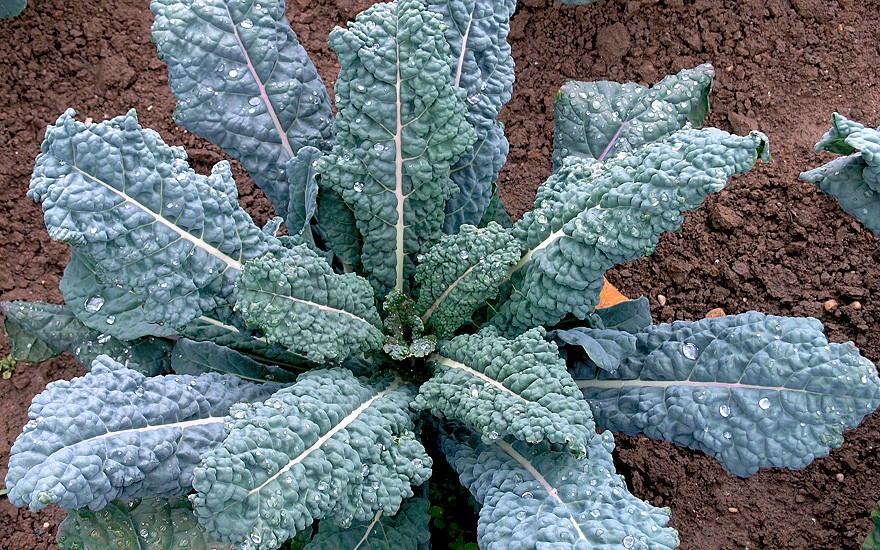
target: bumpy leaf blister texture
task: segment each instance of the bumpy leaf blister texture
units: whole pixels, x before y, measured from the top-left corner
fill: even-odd
[[[5,328],[12,344],[12,355],[15,360],[31,363],[38,363],[67,351],[87,368],[100,355],[106,355],[132,369],[149,376],[153,376],[168,372],[170,368],[171,342],[150,337],[124,342],[86,327],[73,314],[68,307],[40,302],[0,302],[0,308],[5,316]]]
[[[448,46],[440,29],[440,16],[430,12],[417,0],[402,0],[395,3],[375,5],[361,14],[348,29],[337,28],[330,34],[330,44],[338,54],[341,70],[335,86],[338,115],[332,127],[337,140],[332,153],[320,161],[321,186],[335,190],[353,210],[363,241],[361,263],[378,295],[385,296],[392,288],[407,293],[414,266],[411,256],[440,237],[445,204],[456,188],[449,178],[450,167],[472,144],[475,135],[465,118],[464,91],[450,84],[451,59]]]
[[[614,265],[652,253],[664,231],[678,230],[683,221],[682,212],[698,207],[709,193],[720,191],[731,176],[751,169],[760,157],[769,161],[767,137],[754,131],[749,137],[735,136],[716,129],[678,131],[661,142],[646,145],[630,155],[623,153],[610,161],[600,162],[572,157],[538,189],[534,211],[525,214],[512,230],[520,241],[527,254],[512,268],[507,300],[502,302],[492,323],[511,334],[539,325],[551,327],[570,313],[582,320],[593,312],[598,302],[605,271]]]
[[[715,72],[710,64],[703,64],[694,69],[685,69],[675,75],[668,76],[649,89],[631,82],[624,84],[606,81],[586,82],[571,81],[565,84],[557,95],[555,107],[554,172],[561,167],[563,159],[568,157],[602,159],[619,152],[630,152],[648,143],[660,140],[689,123],[695,127],[701,127],[709,109],[708,98]]]
[[[360,270],[360,256],[363,243],[357,225],[357,221],[351,208],[346,204],[341,195],[328,188],[319,189],[317,200],[317,209],[319,213],[318,227],[327,244],[334,254],[340,260],[347,271]]]
[[[848,120],[835,112],[832,119],[832,129],[815,145],[816,152],[825,151],[849,156],[834,160],[823,166],[800,174],[801,179],[814,184],[824,192],[836,198],[844,210],[857,218],[876,235],[880,235],[880,130],[875,130]]]
[[[511,340],[498,336],[496,331],[488,329],[474,335],[463,335],[439,344],[439,354],[431,356],[435,375],[422,385],[413,406],[429,410],[435,415],[459,420],[482,434],[487,442],[508,436],[532,443],[545,441],[558,446],[565,446],[578,455],[584,455],[595,430],[589,406],[582,400],[576,385],[566,371],[565,363],[559,356],[556,345],[544,340],[544,329],[533,329]]]
[[[253,407],[232,407],[228,437],[221,447],[210,453],[196,470],[194,486],[198,492],[193,501],[200,522],[218,539],[238,543],[244,540],[255,548],[278,548],[284,541],[322,517],[346,529],[354,521],[371,521],[379,510],[391,516],[396,514],[403,500],[413,495],[411,484],[422,484],[430,475],[431,460],[414,434],[409,404],[415,392],[412,387],[379,381],[376,387],[364,384],[345,369],[314,370],[303,374],[294,385],[279,391],[264,403]]]
[[[470,321],[475,310],[497,295],[498,287],[504,280],[507,272],[521,257],[520,243],[509,232],[493,221],[485,228],[479,229],[470,225],[462,225],[458,234],[444,237],[422,257],[415,273],[420,292],[417,306],[423,322],[438,336],[449,336],[459,327]]]
[[[171,88],[179,103],[175,111],[176,123],[220,146],[242,164],[272,202],[278,214],[286,219],[290,196],[284,165],[304,146],[329,148],[332,113],[329,96],[315,68],[286,20],[284,0],[202,0],[195,2],[184,0],[153,0],[150,6],[156,17],[151,31],[161,58],[168,63]]]
[[[578,382],[602,428],[671,441],[715,456],[729,472],[742,476],[753,475],[760,467],[802,468],[842,443],[844,430],[853,427],[880,405],[880,382],[874,365],[860,355],[852,344],[828,344],[819,321],[809,318],[784,318],[751,312],[722,318],[657,325],[637,334],[637,348],[613,374],[593,368],[591,377]]]
[[[226,303],[231,296],[235,276],[243,261],[263,255],[278,244],[256,227],[237,201],[237,190],[227,162],[217,163],[209,177],[196,174],[187,164],[184,150],[166,145],[155,131],[141,128],[134,112],[97,124],[78,123],[70,109],[47,131],[27,195],[43,203],[44,220],[52,238],[72,245],[93,259],[104,283],[133,290],[144,302],[144,321],[179,326],[202,314]]]
[[[304,550],[333,550],[344,549],[389,550],[415,549],[429,541],[430,533],[428,526],[430,518],[428,514],[429,501],[422,498],[412,498],[403,503],[398,514],[392,517],[379,512],[371,521],[352,522],[352,526],[344,530],[331,522],[322,522],[314,539],[306,546]]]
[[[279,259],[270,255],[250,262],[244,266],[236,286],[236,310],[247,323],[259,327],[264,333],[268,342],[280,344],[317,362],[348,356],[381,348],[383,340],[381,320],[375,308],[373,290],[366,280],[352,273],[342,275],[334,273],[331,267],[316,253],[302,244],[290,250],[288,258]]]
[[[99,549],[138,550],[229,550],[229,545],[213,541],[198,523],[187,498],[179,497],[169,499],[155,498],[114,501],[98,512],[87,509],[72,510],[59,527],[58,544],[64,550],[95,550]]]
[[[147,377],[101,355],[92,365],[90,374],[68,381],[53,382],[35,398],[28,411],[29,421],[13,446],[6,481],[10,503],[38,510],[53,502],[66,509],[90,508],[98,511],[114,499],[153,496],[171,497],[183,495],[191,490],[193,470],[205,453],[224,441],[223,418],[233,404],[266,398],[278,389],[278,385],[258,385],[243,381],[232,375],[205,374],[198,377],[172,375]]]
[[[311,239],[310,221],[316,212],[318,187],[315,175],[315,171],[318,161],[322,155],[320,150],[311,146],[302,148],[287,164],[286,169],[290,196],[285,223],[290,233],[296,235],[304,235]]]
[[[501,109],[510,100],[514,78],[514,64],[507,41],[510,19],[516,7],[516,0],[427,0],[427,8],[443,16],[444,32],[454,62],[452,66],[451,83],[464,89],[467,95],[467,119],[476,131],[477,140],[472,147],[453,167],[451,177],[459,191],[446,204],[446,217],[443,229],[447,234],[455,234],[462,224],[478,225],[491,199],[493,186],[506,160],[509,146],[501,124],[496,121]]]
[[[461,481],[482,505],[478,526],[478,542],[482,550],[531,550],[537,548],[570,549],[578,550],[648,548],[660,550],[677,548],[679,542],[676,530],[665,527],[671,515],[668,508],[658,509],[630,494],[622,477],[616,474],[612,454],[614,440],[609,431],[592,438],[586,458],[576,458],[569,453],[549,451],[544,445],[531,446],[520,443],[487,445],[470,440],[444,439],[443,449],[452,466],[459,472]]]
[[[245,380],[260,382],[293,383],[298,373],[293,373],[273,365],[262,364],[231,349],[208,342],[195,342],[182,337],[175,344],[171,353],[171,367],[175,373],[182,374],[197,375],[210,372],[215,372],[223,374],[232,374]],[[302,370],[308,369],[308,364],[303,364]]]
[[[150,335],[157,336],[167,336],[176,334],[176,330],[170,326],[146,322],[143,300],[133,292],[117,285],[103,284],[98,277],[95,262],[84,253],[74,249],[71,252],[71,259],[65,270],[59,285],[65,301],[71,310],[82,323],[94,330],[122,340],[132,340]]]

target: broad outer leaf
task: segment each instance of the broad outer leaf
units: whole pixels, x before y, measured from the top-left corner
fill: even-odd
[[[12,355],[15,360],[31,363],[38,363],[66,352],[72,355],[87,369],[99,355],[105,355],[133,370],[151,376],[166,373],[170,368],[171,345],[168,341],[149,337],[124,342],[86,327],[73,314],[68,307],[40,302],[0,302],[0,307],[5,315],[5,328],[12,344]]]
[[[296,374],[275,366],[260,363],[229,348],[208,342],[196,342],[183,338],[176,342],[171,354],[171,366],[175,373],[181,374],[198,375],[203,373],[212,372],[233,374],[243,379],[258,382],[292,383],[296,379]],[[307,364],[303,364],[302,369],[308,368]]]
[[[467,95],[467,119],[476,131],[477,140],[472,147],[453,167],[451,177],[459,191],[446,204],[446,216],[443,229],[448,234],[455,234],[462,224],[478,225],[491,199],[493,186],[506,160],[509,146],[501,124],[496,121],[502,107],[511,97],[514,78],[514,64],[507,41],[510,19],[516,7],[516,0],[427,0],[427,8],[443,16],[444,32],[454,62],[451,75],[453,84],[464,89]]]
[[[226,304],[231,296],[234,279],[242,263],[278,247],[277,241],[263,233],[237,203],[237,190],[227,162],[219,162],[208,177],[196,174],[187,164],[184,149],[167,146],[155,131],[140,128],[135,112],[97,124],[77,123],[70,109],[48,128],[27,195],[42,202],[45,223],[53,239],[69,243],[92,258],[103,283],[130,289],[144,301],[144,321],[179,327],[205,312]]]
[[[256,385],[230,375],[205,374],[198,377],[174,375],[147,377],[101,355],[92,365],[89,374],[72,380],[51,382],[34,400],[28,411],[29,421],[13,445],[6,482],[10,502],[19,507],[29,505],[34,511],[54,502],[65,509],[89,508],[98,511],[114,499],[152,496],[171,497],[185,494],[191,490],[193,470],[205,453],[221,443],[224,437],[223,420],[232,404],[263,399],[278,389],[278,385]]]
[[[310,222],[316,211],[318,187],[315,175],[318,160],[321,156],[321,151],[313,147],[304,147],[287,163],[286,168],[290,195],[285,224],[291,234],[307,236],[311,238]]]
[[[233,407],[227,439],[220,448],[207,454],[195,474],[193,504],[201,524],[217,539],[275,550],[286,540],[319,519],[347,528],[355,521],[372,521],[378,511],[394,516],[404,499],[413,496],[411,485],[421,484],[431,475],[431,460],[414,434],[409,404],[415,390],[408,386],[399,387],[397,381],[365,385],[346,369],[312,370],[299,376],[296,384],[279,391],[264,403],[253,407]]]
[[[616,474],[612,454],[614,439],[609,431],[592,438],[586,458],[577,458],[569,453],[549,451],[545,445],[527,445],[522,443],[487,445],[470,440],[444,439],[443,449],[452,466],[459,472],[461,481],[482,505],[478,526],[478,542],[482,550],[531,550],[537,548],[550,548],[583,550],[653,549],[660,550],[677,548],[679,542],[676,530],[666,527],[670,517],[669,508],[656,508],[630,494],[622,477]]]
[[[64,550],[96,550],[101,549],[132,550],[228,550],[230,546],[212,540],[198,523],[187,498],[179,497],[170,499],[152,498],[113,501],[101,510],[96,512],[85,508],[71,511],[59,527],[58,544]]]
[[[429,525],[430,517],[427,512],[430,505],[427,499],[419,498],[412,498],[405,501],[396,515],[392,517],[379,511],[372,520],[353,522],[350,528],[343,529],[331,522],[321,522],[315,538],[306,546],[304,550],[392,550],[415,549],[429,541],[430,537]]]
[[[374,304],[373,289],[366,280],[352,273],[342,275],[334,273],[331,267],[316,253],[303,245],[290,250],[289,258],[279,259],[269,255],[246,264],[236,285],[236,310],[247,323],[259,327],[264,333],[268,342],[277,343],[316,362],[348,356],[381,348],[383,340],[382,325]]]
[[[832,128],[816,145],[816,150],[848,155],[834,160],[823,166],[800,174],[800,179],[814,184],[824,192],[836,198],[844,210],[857,218],[876,235],[880,235],[880,131],[865,127],[836,113],[832,116]]]
[[[578,382],[602,428],[671,441],[715,456],[728,471],[740,476],[750,476],[763,467],[784,467],[798,470],[842,443],[844,430],[855,426],[880,405],[880,384],[874,364],[861,356],[852,344],[827,343],[820,321],[810,318],[784,318],[752,312],[728,317],[653,326],[637,334],[637,348],[614,373],[592,369],[592,376]]]
[[[482,435],[488,443],[509,436],[530,443],[548,442],[559,447],[565,447],[581,457],[586,453],[589,442],[596,433],[589,406],[580,398],[577,386],[565,370],[565,362],[560,358],[555,344],[545,341],[543,328],[528,331],[512,340],[501,337],[491,328],[474,335],[463,335],[439,344],[439,353],[430,357],[434,367],[434,376],[420,386],[414,406],[439,416],[459,420]]]
[[[709,95],[714,77],[714,69],[710,64],[705,64],[666,77],[650,89],[633,83],[622,84],[608,81],[586,82],[571,81],[565,84],[557,95],[555,105],[554,172],[561,168],[563,159],[568,157],[602,159],[619,152],[631,152],[645,144],[663,139],[688,124],[700,128],[709,110]]]
[[[730,177],[752,168],[759,158],[769,160],[767,137],[754,131],[749,137],[735,136],[716,129],[678,131],[661,142],[646,145],[630,155],[622,153],[612,160],[603,162],[577,158],[567,159],[562,168],[538,189],[534,211],[525,214],[513,228],[514,236],[520,240],[526,253],[510,272],[509,298],[502,302],[492,323],[510,335],[538,325],[551,327],[570,313],[582,320],[593,312],[598,302],[605,271],[615,265],[652,253],[662,233],[678,229],[683,221],[682,212],[698,207],[708,194],[719,191]]]
[[[337,142],[332,152],[319,162],[320,186],[336,191],[351,208],[363,239],[361,260],[364,270],[380,297],[394,289],[406,293],[414,271],[413,256],[440,237],[445,205],[455,188],[448,175],[451,167],[473,142],[475,134],[465,118],[464,91],[450,83],[451,56],[442,32],[440,16],[428,11],[419,0],[401,0],[395,3],[375,5],[364,12],[347,29],[337,28],[330,34],[330,44],[338,55],[341,69],[335,88],[338,113],[333,129]]]
[[[64,275],[60,282],[60,289],[68,306],[78,319],[89,328],[122,340],[132,340],[150,335],[157,336],[169,336],[177,333],[174,327],[146,322],[143,300],[131,291],[117,285],[106,285],[99,281],[96,271],[95,262],[85,254],[74,248],[71,252],[71,259],[64,271]]]
[[[510,233],[495,222],[491,222],[486,228],[479,229],[471,225],[463,225],[456,235],[442,237],[439,242],[420,258],[415,276],[420,292],[417,306],[423,322],[438,336],[449,336],[462,325],[470,321],[474,312],[488,300],[496,297],[498,287],[505,278],[507,271],[522,257],[519,243]]]
[[[192,132],[220,146],[241,163],[272,202],[278,214],[286,219],[290,196],[284,165],[305,145],[326,149],[331,138],[329,130],[332,117],[331,103],[327,91],[310,59],[286,20],[284,0],[152,0],[151,9],[156,16],[151,32],[161,58],[168,63],[171,89],[178,101],[174,116],[177,122]]]

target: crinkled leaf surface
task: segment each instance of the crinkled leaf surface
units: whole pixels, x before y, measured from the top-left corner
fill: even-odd
[[[151,498],[113,501],[101,510],[96,512],[85,508],[71,511],[59,527],[58,544],[64,550],[94,550],[108,548],[123,550],[178,550],[182,548],[196,550],[228,550],[230,545],[213,541],[198,523],[187,498],[178,497],[169,499]]]
[[[665,527],[671,515],[668,508],[656,508],[630,494],[622,477],[616,474],[612,454],[614,439],[609,431],[592,438],[586,458],[577,458],[569,453],[549,451],[544,445],[527,445],[522,443],[487,445],[470,440],[444,439],[443,449],[452,466],[459,472],[461,481],[482,505],[478,525],[478,542],[483,550],[527,550],[542,548],[587,550],[631,548],[672,549],[678,546],[678,535],[674,529]]]
[[[557,95],[555,109],[554,149],[553,158],[555,171],[561,167],[563,159],[568,157],[602,159],[619,152],[630,152],[647,143],[658,141],[689,124],[700,128],[709,110],[709,95],[714,77],[714,70],[711,65],[705,64],[666,77],[650,88],[633,83],[622,84],[608,81],[586,82],[571,81],[565,84]]]
[[[144,301],[133,292],[121,286],[104,284],[99,280],[94,260],[76,249],[72,249],[70,261],[64,271],[64,275],[60,282],[60,289],[69,308],[83,324],[94,330],[122,340],[132,340],[150,335],[157,336],[169,336],[177,332],[172,326],[150,323],[145,321]]]
[[[506,160],[509,146],[501,124],[496,121],[501,109],[511,98],[514,75],[514,64],[507,38],[509,31],[509,21],[516,7],[515,0],[492,1],[488,0],[430,0],[426,2],[429,9],[441,15],[445,26],[444,35],[450,47],[450,54],[454,60],[451,71],[453,84],[464,89],[467,96],[467,120],[475,128],[477,140],[472,147],[453,167],[450,177],[459,190],[447,203],[443,231],[453,235],[462,224],[478,225],[490,201],[493,185]]]
[[[749,312],[740,315],[652,326],[637,335],[637,348],[614,373],[592,369],[592,377],[577,381],[602,428],[671,441],[715,456],[729,472],[742,476],[753,475],[760,467],[784,467],[798,470],[842,443],[844,430],[855,426],[880,405],[880,384],[874,364],[861,356],[852,344],[827,343],[820,321],[810,318],[784,318]]]
[[[366,280],[352,273],[337,275],[322,257],[305,246],[299,246],[290,250],[288,258],[279,259],[269,255],[246,264],[236,285],[236,310],[247,323],[259,327],[264,333],[268,342],[278,343],[317,362],[379,349],[382,345],[381,321],[374,305],[373,289]]]
[[[313,370],[300,375],[296,384],[279,391],[262,405],[233,407],[230,418],[231,428],[223,445],[205,456],[201,465],[196,469],[194,507],[200,521],[211,534],[222,540],[239,543],[245,540],[254,548],[275,548],[317,519],[331,521],[344,528],[350,527],[354,521],[372,521],[378,511],[391,516],[396,514],[403,500],[414,495],[410,486],[423,483],[431,475],[431,460],[414,434],[409,404],[415,392],[413,388],[399,385],[397,381],[379,380],[375,385],[363,383],[346,369]]]
[[[503,338],[490,328],[474,335],[461,335],[439,345],[439,353],[431,356],[435,374],[420,387],[414,406],[429,410],[435,415],[461,421],[491,442],[509,436],[531,443],[546,441],[560,447],[564,446],[580,456],[585,455],[590,440],[596,433],[589,406],[580,398],[577,386],[565,370],[565,362],[560,358],[555,344],[545,341],[543,329],[533,329],[514,339]]]
[[[237,190],[227,162],[217,163],[209,177],[196,174],[187,164],[184,149],[167,146],[155,131],[141,128],[134,112],[97,124],[78,123],[70,109],[47,131],[27,195],[42,202],[45,223],[53,239],[69,243],[93,259],[104,285],[118,285],[131,290],[143,300],[144,321],[177,327],[227,302],[231,296],[234,278],[243,262],[277,247],[277,242],[266,236],[237,203]]]
[[[263,399],[278,389],[278,385],[259,385],[243,381],[232,375],[205,374],[198,377],[172,375],[147,377],[101,355],[92,365],[89,374],[72,380],[51,382],[34,400],[28,411],[29,421],[13,446],[6,481],[9,501],[19,507],[29,505],[34,511],[54,502],[65,509],[89,508],[98,511],[114,499],[154,496],[171,497],[185,494],[191,490],[193,470],[206,452],[221,443],[224,437],[223,418],[234,403]]]
[[[615,371],[621,362],[636,350],[636,338],[632,333],[610,329],[593,329],[585,327],[580,327],[572,329],[551,331],[547,336],[558,341],[561,345],[565,345],[580,348],[582,356],[591,364],[603,370],[611,372]]]
[[[290,196],[285,223],[291,234],[302,235],[311,237],[310,222],[316,211],[318,187],[315,177],[315,171],[318,161],[322,155],[320,150],[311,146],[302,148],[287,164],[286,169]]]
[[[379,295],[384,296],[392,289],[408,293],[408,280],[414,273],[413,256],[440,236],[446,200],[453,194],[455,187],[449,177],[450,168],[472,144],[475,134],[465,118],[464,91],[453,86],[450,80],[452,58],[440,27],[441,17],[431,12],[418,0],[402,0],[396,3],[378,4],[365,11],[347,29],[337,28],[330,34],[330,44],[338,55],[341,69],[335,88],[338,113],[333,129],[337,142],[331,154],[324,157],[319,164],[320,185],[338,193],[353,211],[363,240],[361,260],[365,272]]]
[[[284,165],[305,145],[326,149],[329,145],[332,114],[329,96],[314,66],[286,20],[284,0],[202,0],[195,2],[184,0],[152,0],[151,9],[156,16],[151,32],[161,58],[168,63],[171,88],[178,101],[174,116],[177,122],[192,132],[218,145],[239,161],[271,200],[278,214],[286,219],[290,196]]]
[[[520,243],[509,232],[493,221],[487,227],[479,229],[471,225],[464,225],[456,235],[442,237],[439,242],[420,258],[416,273],[416,278],[420,291],[417,307],[423,321],[436,335],[449,336],[462,325],[470,321],[475,310],[497,295],[498,286],[504,281],[507,272],[521,257]]]
[[[576,158],[566,159],[561,169],[538,189],[534,210],[524,215],[512,229],[526,251],[523,257],[510,271],[510,285],[492,323],[510,335],[538,325],[551,327],[570,313],[582,320],[595,310],[604,281],[604,272],[612,266],[652,253],[664,231],[678,230],[683,221],[683,212],[698,207],[709,193],[720,191],[732,175],[749,170],[760,158],[769,160],[767,137],[754,131],[749,137],[735,136],[716,129],[678,131],[662,141],[644,146],[631,155],[623,154],[605,162]]]
[[[198,375],[203,373],[212,372],[233,374],[245,380],[261,382],[291,383],[295,381],[296,374],[273,365],[267,365],[256,361],[224,346],[219,346],[209,342],[196,342],[183,338],[175,342],[171,355],[171,367],[175,373],[181,374]],[[308,367],[303,364],[303,369]]]
[[[857,218],[876,235],[880,235],[880,131],[865,127],[836,113],[832,117],[832,128],[816,145],[816,150],[848,155],[834,160],[823,166],[800,174],[801,179],[814,184],[824,192],[836,198],[844,210]]]
[[[358,228],[354,213],[350,207],[346,204],[341,195],[330,189],[319,187],[317,202],[318,218],[318,228],[332,252],[340,260],[347,271],[352,271],[360,269],[360,256],[363,243]]]
[[[68,307],[40,302],[0,302],[0,307],[5,315],[5,329],[12,343],[12,355],[15,360],[36,364],[65,352],[71,353],[87,369],[99,355],[106,355],[130,368],[148,376],[152,376],[168,372],[170,368],[171,342],[147,336],[133,341],[122,341],[84,326],[73,314]]]
[[[363,550],[392,550],[415,549],[429,541],[430,533],[428,526],[430,518],[428,514],[429,502],[421,497],[405,500],[396,516],[387,516],[380,510],[372,520],[353,522],[349,528],[343,529],[331,522],[321,522],[316,537],[304,548],[308,550],[335,550],[340,549]]]

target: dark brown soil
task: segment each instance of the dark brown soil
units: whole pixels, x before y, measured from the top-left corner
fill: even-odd
[[[654,256],[615,269],[608,277],[628,295],[650,297],[655,321],[698,319],[717,306],[730,314],[753,309],[775,314],[816,316],[824,322],[833,341],[854,340],[869,358],[880,361],[880,344],[874,336],[880,319],[880,249],[875,238],[827,197],[795,178],[800,171],[828,160],[811,152],[834,110],[871,125],[880,124],[880,53],[876,37],[878,0],[607,0],[600,5],[572,8],[541,0],[524,0],[513,21],[511,39],[518,69],[514,97],[503,114],[511,144],[510,160],[501,177],[503,196],[515,217],[529,209],[535,188],[549,175],[554,93],[566,79],[635,81],[650,85],[666,74],[707,61],[718,68],[710,124],[740,133],[759,127],[771,137],[775,162],[738,179],[688,217],[682,233],[664,236]],[[0,200],[4,223],[0,227],[0,299],[61,300],[57,287],[69,252],[46,237],[39,208],[24,195],[44,129],[68,106],[97,121],[137,108],[143,124],[158,130],[169,143],[184,145],[201,173],[223,157],[219,150],[173,125],[165,65],[157,60],[147,32],[152,19],[144,0],[88,2],[42,0],[14,20],[0,21]],[[869,512],[880,496],[878,457],[880,414],[848,434],[846,445],[802,471],[763,471],[746,481],[726,474],[716,462],[698,453],[640,438],[619,437],[619,456],[635,494],[657,505],[670,506],[685,549],[792,548],[857,548],[870,527]],[[0,475],[5,475],[8,450],[25,421],[27,404],[48,381],[80,375],[83,369],[67,357],[36,366],[20,365],[11,380],[0,380]],[[363,8],[364,0],[288,0],[289,17],[325,79],[331,85],[337,69],[335,56],[325,43],[328,32]],[[31,515],[0,500],[0,546],[14,550],[54,547],[54,535],[63,513],[55,509]],[[242,202],[260,224],[270,215],[268,203],[239,169]],[[827,313],[822,303],[833,298],[841,306]]]

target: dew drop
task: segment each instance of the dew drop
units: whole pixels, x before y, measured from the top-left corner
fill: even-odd
[[[233,69],[229,71],[228,74],[230,77],[234,78],[238,76],[238,71],[234,69]]]
[[[365,464],[362,468],[362,477],[367,477],[369,473],[369,466]]]
[[[729,431],[725,431],[724,433],[723,431],[723,435],[725,439],[731,439],[732,435]]]
[[[104,298],[101,296],[94,296],[86,300],[84,308],[87,312],[91,313],[95,313],[99,311],[103,306],[105,302]]]
[[[497,440],[499,436],[499,433],[496,431],[491,431],[489,435],[489,439],[493,441]]]
[[[522,498],[526,499],[530,499],[534,498],[532,493],[527,491],[522,494]]]
[[[252,96],[248,101],[248,103],[252,106],[256,106],[260,104],[261,100],[262,99],[258,96]]]
[[[412,461],[413,466],[416,468],[418,468],[422,467],[423,463],[423,461],[419,458],[414,458]]]
[[[599,510],[594,509],[590,511],[590,515],[594,518],[598,518],[600,515],[600,514]]]
[[[759,403],[758,403],[760,408],[764,410],[766,410],[770,408],[771,404],[769,399],[765,397],[765,398],[760,399]]]
[[[470,387],[470,393],[472,397],[477,398],[479,395],[479,390],[476,384],[472,384]]]
[[[692,343],[688,342],[682,346],[682,353],[687,359],[691,360],[695,360],[698,355],[698,350],[696,346]]]
[[[111,325],[115,323],[116,319],[117,318],[113,315],[109,315],[106,319],[106,323],[109,325]]]
[[[525,519],[527,515],[526,512],[522,511],[521,511],[516,514],[516,519],[520,521],[521,521]]]
[[[461,259],[468,259],[469,255],[469,252],[465,250],[461,250],[458,255]]]
[[[719,412],[721,416],[726,418],[729,417],[730,413],[730,408],[727,404],[722,404],[719,408]]]
[[[629,549],[633,547],[635,543],[635,539],[632,535],[628,535],[623,539],[622,543],[624,547],[625,548]]]
[[[328,484],[326,482],[322,481],[317,485],[318,490],[320,491],[324,491],[328,488]]]
[[[355,182],[353,186],[354,191],[358,193],[362,192],[364,188],[364,183],[362,182]]]
[[[240,24],[241,27],[245,29],[249,29],[253,27],[253,22],[249,19],[244,19]]]
[[[97,337],[97,342],[100,344],[105,344],[110,341],[111,337],[111,336],[106,334],[102,334]]]

